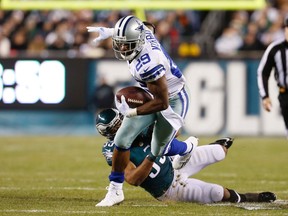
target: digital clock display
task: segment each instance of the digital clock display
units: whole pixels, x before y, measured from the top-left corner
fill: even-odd
[[[62,60],[36,60],[6,59],[0,61],[0,108],[15,109],[64,109],[83,109],[87,107],[87,83],[89,71],[88,70],[88,63],[78,58],[76,62],[68,59]]]

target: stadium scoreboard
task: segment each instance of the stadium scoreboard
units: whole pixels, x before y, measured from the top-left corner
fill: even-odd
[[[1,59],[0,64],[0,109],[83,109],[87,108],[88,101],[87,97],[88,87],[88,75],[89,73],[88,66],[87,60],[77,59],[77,61],[69,59],[54,59],[48,60],[38,59]]]

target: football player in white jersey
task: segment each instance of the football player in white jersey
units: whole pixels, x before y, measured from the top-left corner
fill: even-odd
[[[96,41],[112,37],[113,45],[112,45],[116,58],[122,60],[126,60],[130,72],[133,77],[139,84],[143,88],[152,94],[154,99],[136,108],[130,108],[126,102],[123,95],[120,102],[115,101],[118,110],[125,116],[122,124],[115,137],[115,148],[113,154],[112,170],[109,176],[110,183],[108,192],[103,200],[95,206],[112,206],[124,200],[124,196],[122,188],[124,180],[124,171],[129,161],[130,149],[132,142],[142,130],[155,122],[151,143],[151,153],[146,157],[147,163],[155,161],[157,156],[168,155],[166,156],[177,155],[173,161],[173,167],[178,170],[185,165],[190,158],[192,151],[198,144],[196,139],[192,137],[183,142],[179,141],[172,142],[178,130],[182,127],[189,105],[189,96],[185,84],[185,78],[179,69],[162,47],[155,37],[152,30],[145,26],[143,22],[132,15],[121,18],[116,24],[114,28],[94,27],[87,27],[89,32],[98,32],[99,36]]]

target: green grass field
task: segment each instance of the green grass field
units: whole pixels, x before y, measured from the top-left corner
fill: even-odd
[[[106,194],[105,188],[108,184],[108,175],[110,170],[101,154],[101,147],[105,139],[98,137],[44,137],[30,137],[0,137],[0,215],[34,216],[63,215],[157,215],[225,215],[288,215],[288,141],[283,138],[236,138],[225,160],[206,168],[194,177],[210,182],[217,183],[227,187],[235,189],[239,192],[251,192],[272,191],[277,194],[278,199],[275,203],[261,204],[254,203],[238,204],[217,204],[205,205],[189,203],[179,203],[171,202],[165,203],[157,201],[139,187],[134,187],[124,184],[125,200],[121,205],[108,208],[96,208],[95,204],[101,200]],[[200,138],[200,145],[212,142],[216,138]]]

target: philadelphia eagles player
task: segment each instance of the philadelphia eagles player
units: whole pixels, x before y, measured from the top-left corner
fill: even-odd
[[[220,139],[209,145],[196,147],[193,151],[192,156],[184,167],[178,170],[173,170],[172,165],[171,158],[167,156],[157,157],[154,163],[145,160],[151,150],[150,142],[153,127],[150,126],[135,139],[130,150],[130,160],[125,170],[125,179],[129,184],[142,187],[154,197],[161,201],[169,200],[174,201],[205,203],[210,203],[223,201],[236,203],[241,202],[271,202],[277,199],[275,194],[270,192],[240,194],[234,190],[226,188],[217,184],[209,183],[189,177],[195,174],[207,166],[211,164],[215,163],[224,159],[228,149],[233,144],[233,139],[227,137]],[[109,140],[102,146],[102,152],[108,164],[112,165],[113,150],[115,146],[114,139],[116,133],[122,123],[123,117],[119,111],[113,108],[104,110],[98,114],[96,121],[96,127],[99,133]]]
[[[121,102],[116,101],[116,105],[119,111],[125,116],[122,124],[114,138],[115,145],[112,163],[112,169],[109,177],[110,183],[108,192],[105,197],[97,206],[112,206],[124,200],[124,195],[122,190],[124,179],[124,171],[129,162],[130,154],[130,150],[132,143],[142,130],[152,124],[154,128],[151,140],[151,150],[146,160],[151,163],[155,161],[157,156],[170,155],[177,155],[173,161],[173,167],[178,170],[185,165],[191,156],[193,150],[197,144],[194,138],[189,138],[183,142],[175,140],[172,142],[177,132],[183,125],[184,121],[190,102],[185,78],[180,70],[163,48],[155,37],[152,30],[136,17],[131,15],[119,19],[113,28],[95,27],[88,27],[88,32],[98,32],[99,36],[96,41],[112,37],[112,46],[116,58],[127,62],[129,72],[138,84],[153,95],[152,100],[136,108],[130,108],[122,95]]]

